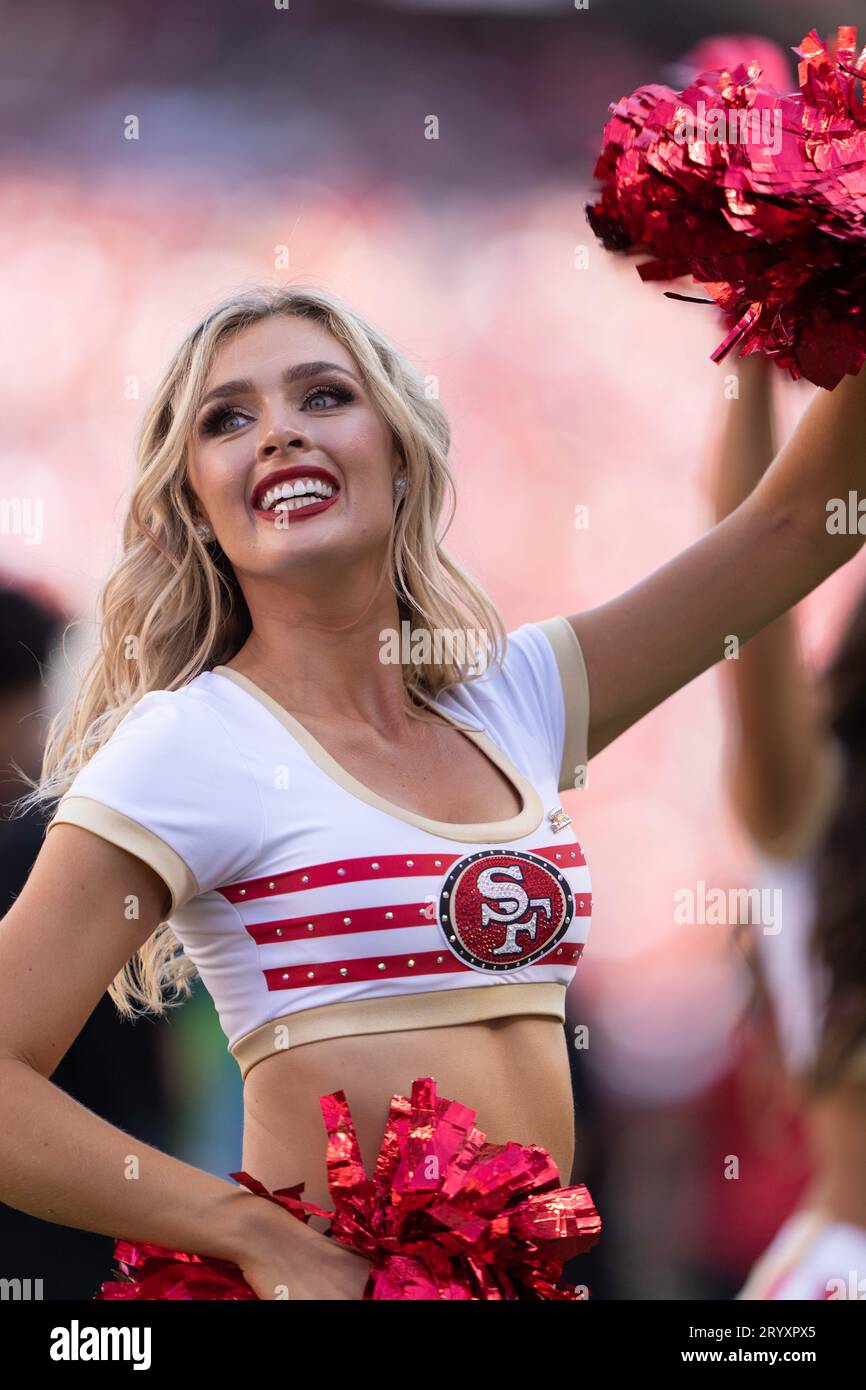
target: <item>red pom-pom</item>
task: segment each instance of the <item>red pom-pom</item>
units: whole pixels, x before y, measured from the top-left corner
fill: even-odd
[[[327,1162],[333,1213],[299,1200],[303,1185],[271,1193],[247,1173],[231,1174],[259,1196],[279,1203],[300,1220],[315,1214],[331,1218],[329,1236],[371,1260],[371,1272],[363,1297],[369,1300],[580,1300],[583,1292],[561,1281],[563,1262],[595,1245],[602,1224],[585,1186],[561,1188],[557,1168],[543,1148],[516,1143],[490,1144],[474,1124],[475,1112],[458,1102],[438,1097],[432,1077],[413,1081],[411,1099],[395,1095],[372,1179],[366,1174],[344,1092],[320,1098],[328,1134]],[[97,1299],[248,1299],[257,1297],[235,1264],[123,1240],[114,1248],[124,1279],[103,1284]]]
[[[119,1278],[105,1282],[94,1296],[95,1300],[176,1300],[257,1300],[257,1295],[245,1280],[239,1267],[231,1262],[147,1243],[119,1240],[115,1242],[114,1257],[119,1269]],[[310,1214],[331,1215],[322,1209],[299,1200],[304,1184],[271,1192],[258,1180],[243,1172],[230,1175],[256,1195],[275,1202],[291,1214],[307,1223]]]
[[[475,1126],[475,1111],[457,1102],[438,1097],[432,1077],[414,1080],[410,1099],[395,1095],[372,1180],[365,1173],[344,1093],[321,1099],[329,1133],[328,1160],[331,1192],[336,1208],[330,1232],[335,1239],[370,1256],[374,1266],[364,1297],[371,1299],[580,1299],[580,1292],[560,1282],[564,1262],[596,1244],[602,1224],[585,1186],[561,1188],[557,1168],[544,1148],[516,1143],[490,1144]]]
[[[731,318],[732,328],[711,356],[718,362],[737,344],[742,356],[760,350],[791,374],[831,390],[846,373],[857,373],[866,358],[866,107],[857,90],[866,75],[866,51],[856,54],[856,28],[844,25],[826,46],[813,29],[798,48],[800,91],[786,95],[762,84],[758,61],[701,73],[681,94],[660,85],[645,86],[612,106],[594,176],[602,182],[598,199],[585,210],[594,232],[609,250],[650,252],[651,259],[637,267],[642,280],[669,280],[689,274]]]

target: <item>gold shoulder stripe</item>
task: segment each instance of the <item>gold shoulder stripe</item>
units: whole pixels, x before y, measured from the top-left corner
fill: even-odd
[[[559,671],[565,706],[565,734],[558,786],[559,791],[574,789],[579,770],[586,767],[588,760],[588,737],[590,706],[590,696],[586,666],[581,646],[573,627],[566,617],[558,616],[535,623],[545,635],[553,649]]]
[[[136,821],[92,798],[78,795],[62,798],[54,816],[46,828],[46,834],[55,824],[64,823],[76,825],[93,833],[134,855],[153,868],[166,884],[171,895],[171,903],[166,920],[181,906],[197,895],[200,890],[196,878],[185,862],[167,842]]]

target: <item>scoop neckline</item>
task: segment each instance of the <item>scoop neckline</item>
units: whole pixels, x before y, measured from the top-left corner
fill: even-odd
[[[441,716],[469,738],[506,777],[521,799],[521,810],[506,820],[493,822],[457,823],[437,820],[390,801],[356,778],[336,760],[300,721],[246,675],[223,664],[212,667],[212,673],[229,680],[257,701],[283,726],[319,768],[345,791],[391,817],[413,825],[440,838],[469,842],[502,842],[526,836],[538,828],[543,817],[543,805],[535,786],[513,763],[483,729],[463,723],[435,700],[431,701],[432,706]]]

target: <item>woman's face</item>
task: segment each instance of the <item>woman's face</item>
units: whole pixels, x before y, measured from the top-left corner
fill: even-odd
[[[209,524],[237,575],[279,576],[320,568],[334,580],[345,579],[352,561],[386,548],[393,515],[393,481],[401,463],[389,427],[377,412],[350,353],[322,326],[302,319],[275,314],[257,322],[223,345],[212,365],[196,414],[189,452],[189,479],[202,517]]]

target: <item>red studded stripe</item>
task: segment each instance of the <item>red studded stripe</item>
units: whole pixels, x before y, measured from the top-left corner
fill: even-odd
[[[286,969],[274,968],[263,972],[269,990],[274,991],[364,982],[382,978],[389,979],[407,978],[412,975],[441,975],[468,971],[473,969],[446,950],[407,955],[370,957],[328,962],[306,963]],[[574,965],[584,950],[582,943],[563,943],[548,956],[528,966],[557,964]],[[490,970],[482,973],[507,979],[510,972]]]
[[[585,865],[585,858],[579,844],[567,844],[557,845],[530,850],[529,852],[549,860],[558,867],[562,869]]]
[[[436,905],[430,901],[404,904],[394,904],[324,913],[312,913],[297,917],[245,924],[246,931],[258,945],[270,944],[281,941],[288,942],[306,939],[403,928],[420,928],[436,921]],[[591,916],[592,898],[590,892],[581,896],[575,896],[575,918]]]
[[[246,923],[246,930],[258,945],[280,941],[295,941],[311,937],[335,936],[378,930],[428,926],[435,917],[435,908],[433,904],[418,902],[330,912],[258,923]],[[434,915],[430,916],[431,907]]]
[[[270,896],[345,883],[367,882],[379,878],[430,876],[446,872],[459,856],[414,854],[410,856],[396,855],[341,860],[238,883],[218,889],[230,902],[242,902]]]
[[[365,882],[381,878],[445,875],[463,854],[433,854],[390,855],[342,860],[243,881],[216,889],[230,902],[237,903],[342,883]],[[528,852],[547,859],[560,868],[575,867],[586,863],[579,844],[564,844],[535,848]],[[507,854],[509,846],[502,845],[502,852]]]

